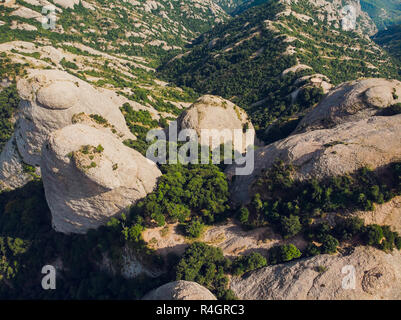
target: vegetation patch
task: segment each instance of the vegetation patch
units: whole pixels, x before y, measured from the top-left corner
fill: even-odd
[[[256,227],[270,224],[285,240],[301,234],[309,243],[304,253],[307,257],[322,253],[335,253],[342,243],[353,240],[365,245],[371,245],[386,251],[390,251],[394,248],[399,248],[401,237],[397,232],[392,232],[388,226],[364,225],[363,221],[357,218],[351,218],[347,215],[355,210],[373,211],[376,203],[381,204],[401,194],[401,163],[392,163],[380,175],[367,168],[362,168],[353,174],[334,177],[322,181],[312,180],[301,182],[294,181],[292,177],[295,168],[278,160],[272,168],[264,173],[254,186],[256,193],[251,204],[238,210],[237,218],[246,227]],[[322,220],[326,212],[344,212],[343,216],[337,218],[337,223],[333,226],[325,222],[315,223],[316,220]]]

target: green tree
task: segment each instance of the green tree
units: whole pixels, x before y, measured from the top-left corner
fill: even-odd
[[[243,224],[247,224],[249,219],[249,210],[245,207],[241,207],[240,211],[239,212],[239,219],[242,225]]]
[[[281,218],[280,225],[281,232],[285,239],[289,238],[296,235],[297,234],[302,230],[302,225],[298,216],[291,215],[288,217],[285,216]]]
[[[239,257],[234,260],[232,266],[232,273],[237,276],[239,276],[245,273],[256,269],[261,268],[267,265],[267,260],[260,254],[256,252],[254,252],[249,255]]]
[[[300,257],[301,256],[301,252],[300,251],[295,245],[291,244],[287,244],[283,245],[274,247],[269,250],[269,261],[271,264],[275,264],[285,262],[287,262]]]
[[[379,246],[384,236],[383,232],[382,227],[376,224],[372,224],[374,225],[368,225],[365,229],[364,236],[365,242],[367,245],[374,246]]]
[[[198,238],[201,234],[205,226],[201,221],[199,218],[197,218],[186,224],[185,229],[185,231],[186,235],[192,238]]]
[[[327,235],[322,239],[321,253],[325,254],[329,254],[337,252],[337,247],[339,246],[339,242],[336,238],[331,235]]]
[[[186,249],[181,259],[176,267],[176,280],[181,280],[194,281],[206,287],[216,294],[220,297],[224,296],[226,292],[228,283],[228,279],[224,272],[228,272],[231,266],[231,261],[224,257],[221,249],[209,246],[203,243],[195,242]]]

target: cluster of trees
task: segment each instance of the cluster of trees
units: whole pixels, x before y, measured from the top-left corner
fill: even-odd
[[[123,113],[127,122],[130,123],[139,123],[146,126],[150,128],[155,128],[158,126],[158,122],[152,118],[152,117],[149,111],[145,110],[141,110],[135,111],[133,109],[129,103],[125,103],[120,109]]]
[[[67,60],[63,57],[61,61],[60,62],[60,63],[64,68],[69,69],[77,70],[79,69],[78,65],[77,65],[73,62]]]
[[[187,248],[175,268],[176,280],[181,280],[194,281],[204,286],[213,292],[219,299],[235,299],[233,292],[227,288],[228,282],[228,275],[238,276],[242,276],[246,273],[270,265],[287,262],[302,257],[301,251],[294,244],[286,244],[274,247],[269,250],[267,259],[259,253],[253,252],[247,255],[241,255],[235,258],[231,259],[224,257],[222,250],[218,248],[199,242],[195,242]]]
[[[228,273],[237,276],[241,276],[245,273],[251,271],[261,268],[267,265],[267,260],[261,254],[254,252],[249,255],[240,256],[232,260],[223,256],[223,251],[219,248],[213,247],[200,242],[196,242],[187,248],[175,268],[176,272],[176,280],[181,280],[194,281],[204,286],[213,292],[218,298],[228,300],[236,299],[234,294],[228,287]]]
[[[345,241],[358,236],[365,235],[363,242],[368,245],[374,244],[379,248],[385,250],[397,247],[400,239],[398,234],[390,231],[387,227],[380,227],[364,226],[363,222],[356,219],[345,220],[333,228],[324,223],[311,227],[313,219],[320,218],[324,212],[334,212],[340,210],[348,212],[355,210],[374,210],[374,203],[382,203],[401,193],[401,163],[393,163],[386,168],[387,173],[379,175],[367,168],[362,168],[352,175],[338,176],[321,181],[313,180],[302,182],[297,182],[292,179],[292,175],[294,168],[290,165],[286,165],[281,161],[277,161],[272,168],[264,173],[257,183],[256,188],[261,193],[256,193],[250,206],[239,208],[238,213],[238,220],[247,227],[254,227],[269,224],[286,239],[291,238],[303,232],[307,240],[314,241],[322,245],[318,248],[311,244],[307,251],[307,255],[314,255],[311,253],[332,253],[336,251],[340,241]],[[383,230],[380,242],[369,240],[373,230]],[[384,183],[383,176],[392,177]]]
[[[146,142],[146,134],[148,130],[153,128],[157,128],[159,125],[158,121],[154,120],[153,119],[149,111],[145,110],[141,110],[135,111],[129,103],[124,103],[120,109],[124,116],[126,121],[127,126],[128,126],[133,134],[139,139]]]
[[[229,272],[231,265],[231,261],[227,258],[224,257],[222,250],[199,242],[196,242],[186,249],[181,259],[176,267],[176,280],[181,280],[194,281],[204,286],[213,292],[219,299],[231,299],[235,298],[233,293],[228,288],[228,278],[226,274]]]
[[[251,254],[247,255],[243,255],[238,257],[233,260],[231,268],[231,273],[236,276],[240,276],[246,273],[266,266],[267,264],[267,259],[260,254],[256,252],[252,252]]]
[[[270,249],[269,252],[269,263],[273,265],[276,264],[281,263],[288,262],[294,259],[300,258],[302,254],[300,251],[295,245],[291,244],[283,244],[285,245],[276,246]]]
[[[51,228],[51,214],[47,205],[41,181],[34,181],[19,189],[12,191],[4,191],[0,193],[0,299],[125,299],[140,298],[148,291],[171,280],[166,276],[155,278],[151,281],[146,277],[131,279],[126,279],[119,275],[112,275],[104,271],[100,271],[96,263],[103,260],[103,255],[107,255],[117,268],[121,260],[122,248],[128,245],[144,259],[149,261],[154,265],[160,265],[161,260],[153,251],[147,248],[145,243],[138,234],[137,226],[127,228],[127,219],[113,220],[107,225],[95,230],[91,230],[85,235],[67,235],[56,232]],[[41,271],[43,266],[60,258],[63,263],[63,269],[57,269],[57,290],[43,290],[40,285],[42,276]]]
[[[156,190],[150,194],[142,201],[132,209],[132,214],[141,216],[144,220],[146,225],[156,224],[160,226],[164,225],[166,221],[178,221],[182,223],[187,223],[191,218],[198,217],[205,223],[211,223],[223,217],[228,208],[228,184],[224,173],[217,167],[213,165],[191,165],[185,166],[179,164],[175,165],[162,166],[163,175],[159,180]],[[188,232],[194,235],[198,234],[201,224],[188,225]]]
[[[0,237],[0,282],[4,278],[8,280],[14,278],[19,268],[19,261],[13,259],[20,254],[24,254],[29,246],[29,242],[23,240],[19,238],[5,237]]]
[[[15,113],[19,103],[19,96],[17,92],[15,80],[16,76],[24,74],[23,67],[21,64],[12,63],[11,59],[7,57],[6,53],[2,52],[4,53],[0,53],[0,79],[7,79],[12,82],[5,87],[0,87],[0,153],[6,143],[11,137],[13,133],[14,129],[14,125],[12,119]]]
[[[17,92],[15,82],[8,87],[1,89],[0,94],[0,152],[6,143],[11,137],[13,133],[14,129],[14,125],[11,120],[18,106],[19,102],[19,97]]]

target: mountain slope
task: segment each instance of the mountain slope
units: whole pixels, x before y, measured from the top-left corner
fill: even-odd
[[[314,104],[322,93],[332,85],[362,77],[378,77],[393,78],[397,76],[397,72],[388,55],[378,46],[368,38],[357,33],[340,29],[341,19],[323,12],[308,1],[300,0],[285,4],[281,1],[274,1],[249,9],[226,24],[217,26],[209,32],[203,34],[185,54],[177,56],[159,70],[168,79],[180,85],[189,86],[200,92],[217,94],[229,99],[238,104],[249,112],[253,121],[260,129],[264,128],[276,118],[288,116],[303,110]],[[293,101],[298,97],[298,102]]]
[[[9,0],[0,7],[0,20],[3,21],[1,28],[1,42],[12,40],[28,40],[47,38],[56,42],[77,40],[93,48],[109,52],[122,53],[133,56],[137,55],[145,57],[158,59],[169,50],[178,50],[190,40],[217,23],[227,20],[229,16],[211,0],[182,1],[162,0],[158,1],[132,0],[123,2],[114,0],[90,1],[63,1],[59,0],[53,1],[57,8],[56,12],[57,18],[55,30],[46,30],[41,27],[41,13],[43,5],[37,0],[24,1],[20,0],[15,1]]]
[[[389,26],[396,23],[401,22],[401,0],[361,0],[361,5],[363,10],[367,12],[372,18],[380,30],[386,29]]]
[[[214,2],[218,5],[224,10],[228,13],[232,13],[240,6],[244,3],[248,2],[250,0],[214,0]]]
[[[388,51],[391,55],[397,59],[401,66],[401,24],[399,25],[390,26],[387,30],[383,30],[377,33],[373,38],[374,41]]]

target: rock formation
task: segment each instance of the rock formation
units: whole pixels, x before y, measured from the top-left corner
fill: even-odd
[[[12,139],[13,143],[9,143],[3,151],[0,157],[0,189],[21,187],[30,177],[20,170],[22,163],[38,168],[40,166],[41,150],[43,144],[49,134],[75,122],[84,122],[112,133],[123,140],[127,138],[136,139],[126,126],[124,117],[118,108],[126,101],[109,90],[97,90],[87,83],[65,72],[57,70],[30,70],[27,78],[20,79],[17,83],[17,87],[21,100],[17,116],[14,135]],[[99,119],[107,121],[99,124]]]
[[[242,152],[246,151],[246,146],[253,145],[254,141],[254,132],[253,125],[244,111],[230,101],[217,96],[205,95],[200,98],[186,110],[182,113],[178,120],[179,129],[194,129],[201,140],[201,131],[207,129],[214,130],[218,130],[221,135],[221,138],[218,144],[234,140],[235,129],[242,137],[242,146],[235,149]],[[253,134],[251,139],[247,141],[244,132],[247,129],[252,130]],[[208,145],[213,145],[210,140]]]
[[[65,233],[84,233],[91,228],[96,228],[104,223],[112,217],[121,214],[126,208],[151,192],[156,184],[157,179],[161,174],[156,165],[145,158],[138,152],[123,145],[119,139],[109,132],[82,124],[74,124],[53,132],[49,137],[42,148],[41,169],[46,198],[52,214],[52,223],[55,230]]]
[[[196,283],[197,282],[183,281],[182,280],[168,283],[157,288],[146,294],[141,300],[216,300],[215,296],[206,288]]]
[[[269,169],[277,159],[294,164],[296,168],[295,179],[304,180],[312,178],[319,179],[353,172],[364,166],[374,169],[382,167],[390,163],[401,159],[401,115],[379,116],[385,108],[400,101],[397,95],[401,95],[401,83],[397,81],[391,81],[379,79],[368,79],[345,84],[335,89],[313,110],[308,114],[300,124],[296,132],[308,131],[298,134],[294,134],[285,139],[256,150],[253,174],[246,176],[239,176],[234,180],[231,191],[237,201],[246,202],[251,198],[250,190],[253,183],[262,171]],[[235,164],[226,170],[229,177],[234,175]]]
[[[279,300],[289,299],[334,300],[363,299],[401,299],[401,255],[397,250],[390,254],[371,247],[356,247],[353,253],[346,255],[321,255],[284,264],[266,267],[252,272],[242,278],[236,277],[232,279],[231,288],[240,299],[247,299],[266,300],[270,299]],[[355,287],[353,287],[353,269],[355,273]]]
[[[297,133],[319,129],[330,128],[342,123],[361,120],[379,114],[386,108],[397,103],[401,103],[401,82],[396,80],[376,79],[366,79],[362,80],[347,82],[342,84],[330,91],[328,95],[321,101],[317,107],[307,114],[298,126],[295,132]]]
[[[377,27],[371,18],[366,12],[362,10],[360,0],[349,0],[345,1],[339,0],[309,0],[310,4],[316,6],[316,14],[319,20],[324,21],[326,18],[328,23],[338,28],[343,28],[348,31],[356,31],[362,34],[366,34],[370,36],[376,34],[378,30]],[[281,2],[286,4],[297,3],[299,0],[281,0]],[[347,16],[351,23],[343,25],[343,18]],[[294,14],[288,7],[284,14],[288,15],[292,13]],[[305,16],[304,21],[308,21],[309,17]],[[353,14],[355,19],[352,24]],[[299,13],[298,16],[303,17]]]

